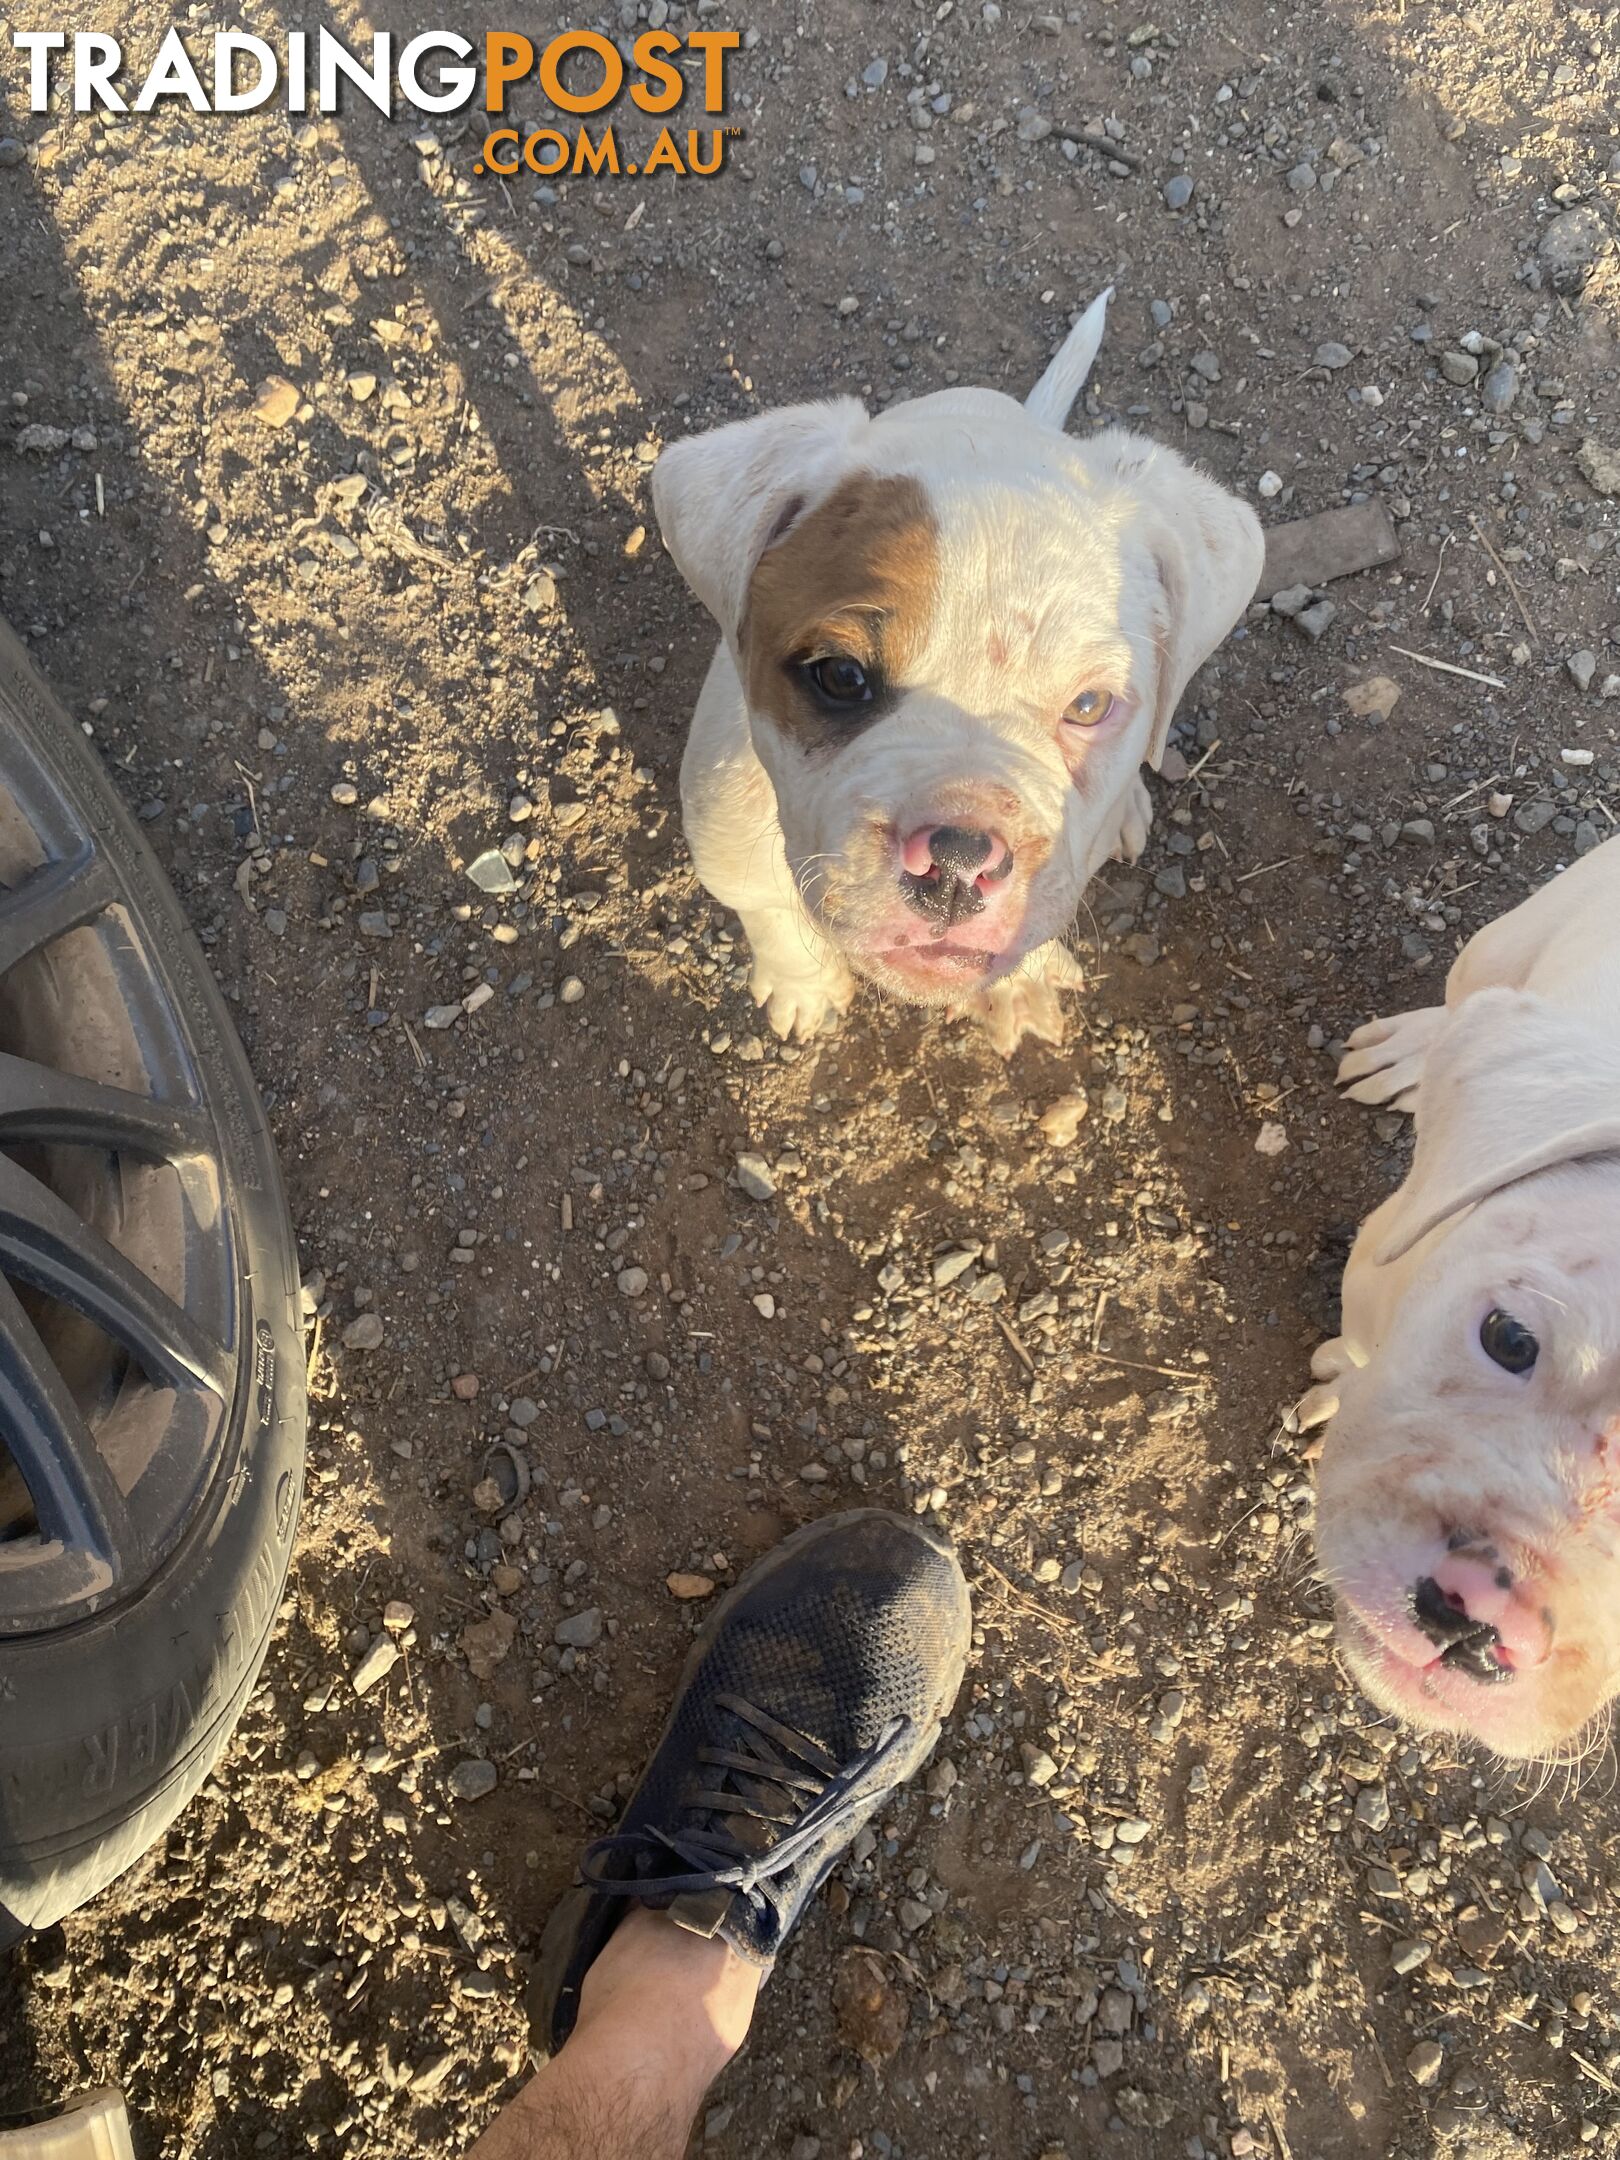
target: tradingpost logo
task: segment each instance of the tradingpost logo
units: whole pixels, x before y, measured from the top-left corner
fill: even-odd
[[[507,177],[528,171],[546,178],[564,173],[712,176],[722,170],[727,145],[740,129],[692,124],[699,113],[711,123],[726,110],[727,62],[742,40],[735,30],[647,30],[636,37],[627,52],[594,30],[567,30],[539,44],[520,32],[493,30],[477,42],[454,31],[429,29],[399,43],[385,31],[357,50],[324,26],[313,33],[290,30],[280,44],[238,29],[187,40],[178,28],[168,30],[150,67],[138,77],[127,67],[120,40],[106,32],[17,31],[12,46],[27,57],[30,111],[47,112],[53,91],[70,95],[74,112],[147,113],[174,99],[198,113],[231,114],[259,109],[279,98],[290,113],[338,114],[347,96],[357,96],[391,119],[397,102],[436,116],[480,106],[487,122],[473,171]],[[508,94],[532,81],[552,107],[552,124],[518,126],[507,120]],[[612,113],[625,102],[657,125],[649,145],[622,137]]]

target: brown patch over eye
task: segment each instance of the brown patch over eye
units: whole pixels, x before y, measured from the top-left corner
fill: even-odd
[[[739,636],[749,707],[770,714],[787,734],[808,748],[849,739],[888,709],[916,662],[932,618],[938,578],[937,531],[923,488],[914,478],[857,473],[767,549],[754,573]],[[818,683],[844,681],[817,663],[852,662],[871,692],[862,702],[834,703],[818,692]]]

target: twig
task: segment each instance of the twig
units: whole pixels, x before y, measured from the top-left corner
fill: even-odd
[[[1476,515],[1473,519],[1473,529],[1493,564],[1502,575],[1515,602],[1525,627],[1538,650],[1542,641],[1522,594],[1507,564],[1497,553]]]
[[[1277,2109],[1269,2101],[1266,2105],[1266,2114],[1276,2140],[1282,2160],[1293,2160],[1292,2150]]]
[[[1445,553],[1451,542],[1453,536],[1449,531],[1443,537],[1437,559],[1435,571],[1429,590],[1420,606],[1419,613],[1426,613],[1438,584],[1442,570]]]
[[[1299,858],[1285,858],[1267,865],[1261,866],[1239,875],[1234,882],[1241,883],[1268,874],[1280,868],[1289,866]]]
[[[1189,781],[1197,777],[1221,746],[1220,739],[1216,738],[1208,747],[1203,754],[1189,770],[1186,777]]]
[[[1419,664],[1434,670],[1471,680],[1496,689],[1505,689],[1507,685],[1503,679],[1412,651],[1392,644],[1390,650]]]
[[[1026,1372],[1033,1376],[1035,1372],[1034,1362],[1029,1352],[1012,1326],[1001,1315],[992,1313],[992,1317],[996,1325],[1025,1368]]]
[[[1161,1376],[1179,1378],[1209,1386],[1209,1376],[1205,1373],[1194,1370],[1170,1367],[1127,1359],[1105,1351],[1093,1349],[1082,1353],[1123,1368]]]
[[[1120,163],[1133,172],[1139,172],[1142,168],[1143,159],[1105,137],[1095,135],[1068,124],[1058,123],[1052,132],[1060,139],[1091,151],[1101,157]]]

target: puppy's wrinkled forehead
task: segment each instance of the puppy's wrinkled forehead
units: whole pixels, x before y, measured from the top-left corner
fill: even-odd
[[[831,718],[796,671],[798,664],[832,652],[850,656],[864,667],[879,692],[859,715],[856,726],[880,717],[888,704],[883,689],[907,682],[923,649],[937,606],[940,576],[939,531],[925,488],[915,477],[859,471],[846,477],[829,497],[802,517],[792,503],[781,514],[785,535],[766,548],[751,578],[739,636],[747,696],[754,710],[769,713],[788,735],[808,748],[855,732],[850,718]]]

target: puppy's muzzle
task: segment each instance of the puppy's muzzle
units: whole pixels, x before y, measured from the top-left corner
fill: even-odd
[[[907,906],[940,932],[984,911],[988,895],[1012,874],[1013,850],[999,833],[947,824],[915,831],[902,842],[899,884]]]
[[[1459,1593],[1444,1591],[1433,1576],[1423,1576],[1413,1587],[1410,1605],[1412,1619],[1425,1638],[1439,1650],[1439,1663],[1485,1684],[1498,1684],[1513,1678],[1512,1667],[1500,1660],[1501,1637],[1498,1629],[1488,1622],[1471,1617]]]

